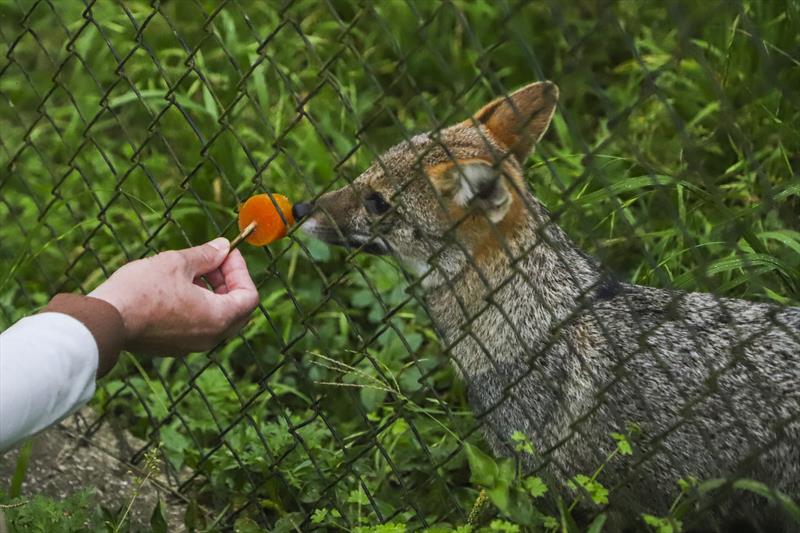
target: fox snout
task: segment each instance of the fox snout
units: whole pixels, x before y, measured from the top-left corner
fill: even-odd
[[[353,193],[346,189],[325,194],[315,202],[301,202],[294,205],[292,211],[295,220],[299,222],[303,231],[313,237],[332,245],[337,245],[375,255],[384,255],[391,252],[391,248],[385,240],[375,233],[375,229],[366,224],[358,224],[365,219],[354,216],[358,209],[357,204],[349,201]]]
[[[292,213],[294,220],[299,221],[309,215],[313,210],[313,205],[309,202],[301,202],[295,204],[292,208]]]

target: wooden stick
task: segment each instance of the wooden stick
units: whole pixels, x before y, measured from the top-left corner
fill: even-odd
[[[257,226],[257,222],[253,221],[238,234],[230,244],[230,250],[234,249],[255,230]]]

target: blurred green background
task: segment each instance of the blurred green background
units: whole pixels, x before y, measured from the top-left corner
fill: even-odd
[[[561,103],[550,131],[526,166],[529,183],[575,241],[621,277],[638,283],[798,305],[800,292],[800,5],[795,1],[446,1],[206,1],[46,2],[0,1],[0,327],[39,309],[56,291],[89,291],[125,262],[166,249],[202,243],[222,233],[232,238],[237,205],[253,192],[276,191],[300,201],[348,183],[385,149],[408,136],[466,118],[487,101],[531,81],[550,78],[561,87]],[[318,527],[349,529],[387,522],[415,527],[466,523],[479,490],[462,444],[482,445],[477,426],[417,297],[405,290],[407,277],[391,260],[351,255],[294,234],[268,248],[243,250],[261,294],[261,306],[241,335],[213,351],[180,360],[124,360],[99,390],[92,407],[158,449],[171,484],[223,524],[291,531]],[[201,512],[186,518],[203,528]],[[142,449],[127,460],[142,461]]]

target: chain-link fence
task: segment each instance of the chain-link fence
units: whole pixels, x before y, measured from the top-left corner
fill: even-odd
[[[305,202],[311,224],[266,248],[243,250],[262,300],[243,332],[209,352],[180,359],[137,359],[128,355],[102,385],[78,428],[85,442],[98,446],[97,430],[108,423],[137,438],[133,449],[104,451],[135,467],[156,449],[164,487],[192,529],[346,530],[382,524],[389,530],[458,526],[574,530],[593,524],[614,532],[628,522],[669,532],[698,519],[715,527],[736,508],[758,522],[797,512],[787,498],[800,496],[799,367],[800,311],[783,308],[800,303],[800,8],[796,2],[728,1],[703,2],[323,1],[7,1],[0,2],[0,110],[2,133],[0,321],[6,326],[37,309],[58,291],[88,292],[128,260],[234,233],[236,207],[251,194],[271,190]],[[542,84],[515,94],[513,90],[549,78],[560,88]],[[756,307],[723,296],[770,303]],[[525,149],[542,134],[533,157]]]

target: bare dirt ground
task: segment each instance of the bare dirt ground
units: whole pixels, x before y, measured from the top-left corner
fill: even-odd
[[[97,417],[90,409],[86,408],[77,414],[67,418],[58,425],[39,434],[35,438],[22,489],[22,496],[46,495],[60,500],[84,489],[92,489],[99,504],[113,510],[128,505],[133,496],[137,475],[142,475],[141,469],[143,465],[133,466],[118,458],[130,458],[146,444],[122,429],[113,428],[107,421],[88,440],[81,437],[87,421]],[[162,500],[169,531],[185,531],[183,520],[187,504],[167,488],[169,484],[163,472],[143,485],[131,509],[133,529],[148,525],[159,496]],[[6,488],[16,468],[19,450],[11,450],[0,456],[0,481]],[[0,533],[3,533],[2,515],[0,513]]]

